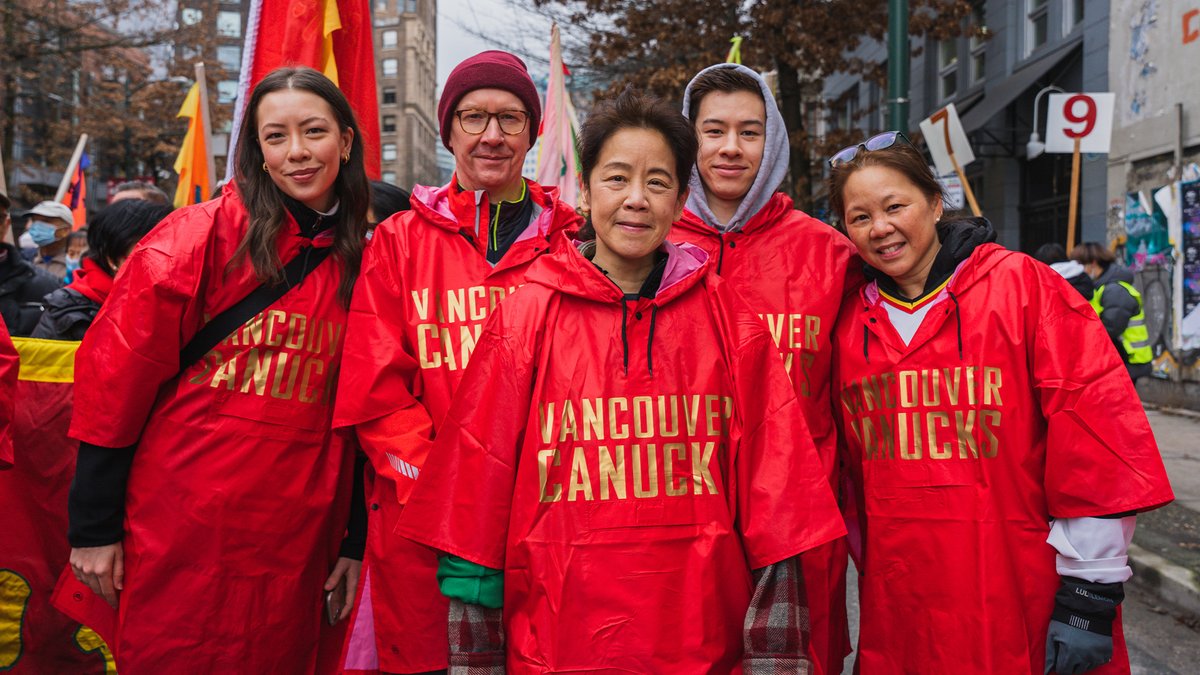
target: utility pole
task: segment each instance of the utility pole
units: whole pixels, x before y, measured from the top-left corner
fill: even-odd
[[[908,35],[909,18],[908,0],[888,0],[888,71],[887,75],[888,91],[888,125],[891,130],[907,131],[909,108],[909,87],[910,53]]]

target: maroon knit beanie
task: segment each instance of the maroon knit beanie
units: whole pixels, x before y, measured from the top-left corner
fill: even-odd
[[[488,50],[480,53],[461,62],[450,74],[443,87],[438,107],[438,119],[443,145],[450,151],[451,124],[455,118],[454,113],[459,101],[468,93],[476,89],[493,88],[508,91],[520,99],[529,113],[528,127],[531,145],[536,141],[541,119],[541,107],[538,93],[523,61],[512,53],[496,50]]]

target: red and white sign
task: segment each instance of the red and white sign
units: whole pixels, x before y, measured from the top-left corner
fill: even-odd
[[[1080,141],[1079,150],[1085,153],[1109,153],[1115,98],[1114,93],[1066,93],[1049,95],[1049,103],[1045,153],[1074,153],[1076,138]]]

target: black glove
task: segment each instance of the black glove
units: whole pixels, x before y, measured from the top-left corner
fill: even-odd
[[[1090,671],[1109,662],[1113,655],[1112,628],[1118,606],[1124,598],[1122,583],[1101,584],[1064,576],[1055,598],[1055,605],[1047,636],[1045,673],[1055,672],[1059,675],[1072,675]]]

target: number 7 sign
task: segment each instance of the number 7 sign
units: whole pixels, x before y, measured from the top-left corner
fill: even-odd
[[[1115,93],[1067,93],[1050,95],[1049,102],[1045,152],[1050,153],[1072,153],[1076,150],[1075,140],[1079,140],[1079,151],[1087,153],[1106,153],[1110,150]]]

